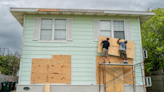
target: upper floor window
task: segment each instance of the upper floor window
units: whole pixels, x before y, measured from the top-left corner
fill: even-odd
[[[94,29],[94,41],[98,41],[99,35],[108,37],[119,38],[127,40],[131,40],[132,36],[131,38],[131,20],[126,19],[128,20],[105,20],[107,19],[102,20],[98,19],[94,19],[93,21]]]
[[[40,36],[40,40],[66,40],[66,19],[41,19],[41,25]]]
[[[43,18],[35,17],[34,20],[33,35],[33,40],[39,40],[39,42],[67,42],[67,40],[73,40],[73,19],[71,18]]]
[[[113,21],[113,26],[114,34],[114,38],[118,38],[125,39],[125,35],[124,26],[124,21]]]
[[[100,35],[104,36],[111,37],[111,21],[109,21],[101,20],[100,23]]]
[[[100,34],[101,36],[112,37],[112,33],[114,33],[113,36],[114,34],[114,38],[118,38],[125,39],[124,25],[124,21],[113,21],[113,22],[112,24],[110,20],[100,20]],[[113,29],[112,31],[111,27],[112,25]]]

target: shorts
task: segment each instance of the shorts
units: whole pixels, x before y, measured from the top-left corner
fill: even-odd
[[[108,54],[108,49],[104,48],[102,50],[102,56],[106,57],[110,56]]]
[[[126,51],[121,50],[119,51],[120,53],[120,57],[123,58],[127,58],[127,56]]]

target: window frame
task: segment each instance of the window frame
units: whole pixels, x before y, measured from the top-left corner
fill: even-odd
[[[111,37],[112,35],[112,21],[110,20],[100,20],[99,24],[101,21],[110,21],[110,30],[101,30],[101,24],[100,27],[100,32],[99,32],[101,35],[101,31],[107,31],[111,32]]]
[[[99,19],[99,21],[101,21],[105,20],[103,21],[111,21],[111,37],[114,38],[114,28],[113,21],[123,21],[124,23],[124,30],[125,40],[127,40],[126,30],[126,26],[125,21],[127,19]],[[101,31],[99,27],[99,32],[100,33],[100,32]],[[99,26],[100,26],[100,22],[99,22]],[[100,35],[100,34],[99,34],[99,35]]]
[[[39,28],[39,32],[38,36],[39,34],[38,39],[39,37],[38,42],[67,42],[67,33],[68,27],[67,29],[68,25],[67,27],[68,18],[54,18],[44,17],[40,17],[39,21],[40,19]],[[66,40],[54,40],[55,26],[55,19],[65,19],[66,21]],[[41,20],[43,19],[52,19],[52,39],[50,40],[42,40],[40,39],[41,27]]]

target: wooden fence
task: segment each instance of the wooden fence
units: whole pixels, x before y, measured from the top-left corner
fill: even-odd
[[[162,68],[161,70],[153,71],[150,73],[152,85],[151,87],[147,87],[147,92],[164,92],[164,73]]]

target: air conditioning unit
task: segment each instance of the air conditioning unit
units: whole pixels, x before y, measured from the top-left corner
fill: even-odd
[[[147,50],[143,50],[143,58],[148,58]]]
[[[151,87],[152,85],[151,81],[151,77],[145,77],[146,85],[146,87]]]

